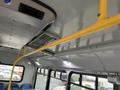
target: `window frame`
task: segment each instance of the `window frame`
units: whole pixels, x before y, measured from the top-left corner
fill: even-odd
[[[24,77],[25,71],[25,66],[21,65],[16,65],[14,66],[23,67],[23,72],[21,78],[21,80],[19,81],[13,81],[12,79],[12,82],[18,83],[22,82]],[[9,64],[1,63],[1,65],[4,65],[13,66],[13,64]],[[9,82],[9,80],[0,80],[0,82]]]
[[[99,90],[99,78],[107,79],[102,77],[97,77],[98,81],[97,79],[98,83],[98,85],[97,90]],[[115,84],[113,84],[113,90],[114,90]]]
[[[62,75],[64,74],[68,75],[67,74],[66,72],[61,72],[61,75],[60,80],[65,81],[67,82],[67,78],[66,80],[64,79],[62,79]]]
[[[50,74],[50,78],[52,78],[60,80],[67,82],[67,90],[70,90],[71,86],[71,84],[78,86],[82,88],[84,88],[90,90],[98,90],[98,78],[107,78],[107,75],[93,74],[89,73],[85,73],[81,72],[71,71],[68,76],[67,80],[63,80],[61,77],[62,77],[62,73],[67,73],[64,71],[56,70],[52,70],[51,68],[51,72],[54,71],[54,76],[53,78]],[[96,78],[95,83],[95,89],[90,88],[82,85],[82,75],[94,76]],[[79,74],[80,75],[79,84],[78,84],[71,82],[72,73],[73,74]],[[56,78],[56,72],[61,72],[60,75],[60,78]],[[39,74],[44,75],[46,74],[41,74],[41,73]],[[44,71],[46,70],[44,67]],[[113,86],[115,87],[114,83]],[[43,68],[39,68],[42,69],[43,69]],[[114,90],[114,88],[112,89]]]
[[[58,79],[61,79],[61,73],[60,71],[55,71],[55,78]],[[59,78],[57,77],[57,73],[59,73],[59,75],[60,73]]]
[[[93,88],[89,88],[89,87],[83,85],[83,78],[84,74],[83,73],[81,80],[82,78],[81,86],[87,88],[91,89],[91,90],[96,90],[96,76],[88,75],[85,76],[90,76],[95,77],[95,83],[94,81],[95,84],[94,89]]]
[[[89,90],[98,90],[98,78],[107,78],[107,75],[93,74],[80,72],[71,71],[69,74],[68,79],[69,77],[68,82],[68,88],[72,88],[71,87],[71,84],[79,86],[83,88],[85,88]],[[96,80],[95,81],[95,89],[90,88],[82,85],[82,75],[95,76]],[[73,74],[80,74],[80,78],[81,78],[79,81],[80,84],[78,84],[71,82],[72,73]],[[114,90],[114,88],[112,89]],[[69,90],[71,89],[67,89]],[[114,84],[113,85],[114,87]]]

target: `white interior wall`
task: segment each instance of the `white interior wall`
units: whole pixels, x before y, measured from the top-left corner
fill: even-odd
[[[29,65],[28,63],[28,59],[25,59],[21,61],[16,65],[22,65],[26,68],[25,69],[23,80],[24,81],[20,82],[20,84],[25,83],[29,83],[33,84],[33,77],[36,71],[36,69],[33,65]],[[13,61],[16,55],[17,54],[7,51],[8,52],[4,51],[0,51],[0,62],[7,64],[12,64]]]

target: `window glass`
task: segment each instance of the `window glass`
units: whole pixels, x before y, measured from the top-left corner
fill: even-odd
[[[61,78],[61,80],[67,80],[67,73],[62,73]]]
[[[76,84],[80,84],[80,74],[72,74],[71,78],[71,82]]]
[[[98,90],[113,90],[114,87],[112,83],[109,83],[107,79],[105,78],[98,78]]]
[[[41,73],[41,69],[39,67],[37,73]]]
[[[44,74],[44,69],[41,69],[41,74]]]
[[[45,75],[48,75],[48,69],[45,69]]]
[[[84,86],[90,88],[95,89],[95,85],[96,77],[92,76],[84,75],[82,75],[82,86]]]
[[[12,67],[14,66],[8,65],[0,65],[0,80],[3,81],[9,81],[10,79],[11,74],[12,70]],[[13,74],[12,81],[21,81],[22,79],[22,78],[24,71],[24,67],[22,66],[15,66],[15,68]]]
[[[55,71],[52,71],[51,73],[51,77],[54,77],[55,73]]]
[[[56,78],[60,79],[60,76],[61,72],[56,72]]]
[[[70,90],[88,90],[90,89],[83,88],[79,86],[72,84],[71,83],[71,87]]]
[[[35,89],[36,90],[45,90],[46,86],[47,78],[47,76],[39,74],[37,74],[36,82]]]
[[[66,83],[68,83],[54,78],[51,78],[50,85],[50,86],[49,90],[66,90]],[[42,89],[41,88],[41,90],[42,90]]]

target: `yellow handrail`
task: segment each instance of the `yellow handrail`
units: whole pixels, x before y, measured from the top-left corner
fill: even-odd
[[[99,10],[99,19],[97,20],[101,20],[107,18],[107,0],[98,0],[100,1]]]
[[[120,14],[117,14],[117,15],[107,18],[99,20],[94,24],[86,28],[81,30],[78,32],[72,34],[60,39],[49,43],[45,45],[44,46],[37,49],[32,52],[30,52],[22,56],[16,58],[16,59],[13,64],[13,68],[12,71],[11,76],[8,87],[8,90],[10,90],[11,86],[12,78],[14,69],[17,62],[23,59],[23,58],[36,53],[39,52],[41,52],[43,50],[53,46],[59,45],[59,44],[67,42],[71,40],[76,39],[83,36],[96,32],[101,30],[105,28],[108,28],[112,26],[120,23]],[[106,14],[102,15],[104,16]],[[101,3],[100,6],[102,5]],[[103,13],[105,12],[101,12]]]

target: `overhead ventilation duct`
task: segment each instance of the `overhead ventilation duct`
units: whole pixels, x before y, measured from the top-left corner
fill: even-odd
[[[46,31],[43,33],[34,38],[32,38],[34,39],[30,41],[27,45],[29,47],[36,49],[43,46],[44,45],[50,42],[55,40],[60,39],[60,36],[57,34],[53,32],[46,30],[48,31]],[[51,55],[54,55],[55,53],[55,52],[49,49],[45,49],[47,50],[43,50],[45,51],[43,52]]]
[[[50,42],[55,40],[60,39],[60,36],[54,33],[49,31],[45,31],[44,33],[40,35],[35,38],[29,43],[28,42],[28,46],[32,47],[33,48],[38,48]]]

